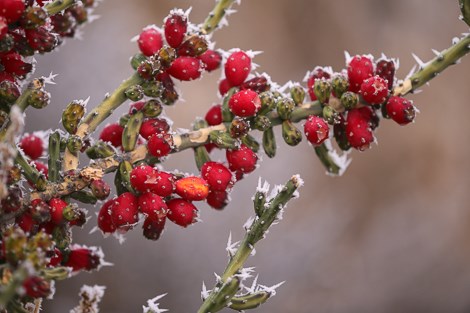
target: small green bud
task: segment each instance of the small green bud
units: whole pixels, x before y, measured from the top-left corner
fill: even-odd
[[[140,53],[137,53],[131,58],[130,63],[133,69],[136,70],[137,70],[140,64],[146,60],[147,60],[146,56]]]
[[[266,91],[262,92],[259,96],[261,101],[261,108],[258,114],[259,115],[264,115],[273,110],[276,106],[276,102],[272,92]]]
[[[302,140],[302,134],[295,126],[292,122],[288,120],[284,120],[282,123],[282,135],[284,140],[287,144],[291,146],[295,146],[299,144]]]
[[[294,85],[290,90],[291,97],[296,105],[298,106],[302,104],[304,102],[305,96],[305,92],[304,88],[299,85]]]
[[[344,123],[340,122],[334,125],[334,137],[340,149],[344,151],[348,151],[351,147],[349,141],[348,142],[348,137],[346,133],[346,129]]]
[[[11,105],[18,99],[20,95],[20,91],[16,84],[15,83],[8,80],[3,80],[5,81],[0,82],[0,104],[5,105],[9,107]]]
[[[141,111],[131,115],[124,129],[122,136],[122,144],[124,151],[129,152],[134,150],[139,134],[139,131],[143,121],[144,117],[144,113]]]
[[[126,115],[121,116],[119,120],[119,125],[123,127],[125,127],[127,124],[129,120],[130,116],[129,114],[124,114]]]
[[[133,101],[138,101],[142,99],[144,95],[143,88],[139,85],[133,85],[126,89],[125,93],[124,91],[126,97],[130,100]]]
[[[122,161],[119,165],[118,171],[116,173],[114,182],[116,187],[116,190],[118,194],[119,195],[126,192],[133,192],[133,190],[130,181],[130,174],[132,170],[132,164],[128,161]]]
[[[162,84],[160,81],[152,80],[149,80],[145,81],[141,84],[144,95],[148,96],[149,97],[157,98],[161,96],[162,92]]]
[[[265,192],[261,191],[258,190],[255,194],[253,198],[254,208],[255,212],[259,218],[261,216],[265,209],[264,204],[265,206],[266,200],[266,196],[267,196]]]
[[[148,118],[153,118],[159,116],[162,112],[163,110],[162,105],[158,100],[152,99],[148,101],[147,101],[144,106],[142,111],[143,111],[144,116]]]
[[[232,120],[230,127],[229,128],[230,135],[234,138],[240,138],[246,135],[247,135],[250,130],[250,123],[246,120],[242,118],[236,117]]]
[[[90,147],[85,151],[88,157],[91,159],[105,158],[111,156],[115,154],[115,151],[113,147],[107,143],[104,142],[100,140]]]
[[[31,91],[31,93],[27,99],[27,104],[37,109],[41,109],[45,107],[49,104],[50,98],[50,94],[44,90],[40,89],[36,89]]]
[[[338,114],[332,107],[328,106],[324,106],[322,112],[323,117],[327,122],[328,124],[333,125],[336,121],[338,117]]]
[[[263,115],[257,115],[254,120],[254,128],[261,131],[264,131],[273,126],[270,120],[267,116]]]
[[[273,158],[275,156],[277,147],[276,142],[275,135],[272,127],[264,131],[263,134],[262,142],[263,148],[266,154],[269,158]]]
[[[70,277],[70,268],[66,267],[56,267],[52,268],[47,268],[42,270],[41,272],[41,276],[47,280],[63,280]]]
[[[85,113],[85,108],[84,104],[80,101],[73,101],[67,105],[62,114],[62,122],[63,126],[67,132],[71,134],[75,134],[77,130],[78,125],[83,117]]]
[[[160,62],[162,67],[167,69],[176,58],[176,50],[171,47],[164,45],[158,52],[158,59]]]
[[[332,89],[331,84],[327,79],[321,78],[322,79],[317,79],[315,80],[314,89],[314,93],[320,103],[325,104],[328,102]]]
[[[347,91],[348,92],[343,93],[340,100],[341,104],[345,107],[346,110],[350,110],[356,107],[359,101],[359,98],[357,94],[356,93]]]
[[[337,75],[333,77],[331,81],[332,87],[336,97],[339,98],[349,89],[349,83],[347,78],[342,75]]]
[[[179,97],[177,92],[173,89],[165,88],[162,93],[161,99],[165,105],[172,105],[177,101]]]
[[[76,135],[71,135],[67,140],[67,149],[73,154],[75,154],[79,152],[82,146],[82,140],[80,136]]]
[[[295,103],[292,99],[284,98],[277,102],[277,112],[279,116],[282,120],[289,120],[295,107]]]
[[[219,148],[224,149],[236,149],[239,145],[239,141],[231,137],[231,136],[228,132],[218,131],[211,131],[209,135],[210,142],[216,144]]]
[[[71,198],[72,198],[82,203],[89,204],[96,204],[96,203],[98,200],[93,194],[92,192],[83,190],[80,190],[70,194]]]
[[[241,138],[242,143],[247,146],[256,153],[259,151],[260,145],[256,139],[252,136],[248,134]]]

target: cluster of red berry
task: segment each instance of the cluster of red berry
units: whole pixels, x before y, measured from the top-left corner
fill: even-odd
[[[78,26],[86,22],[90,11],[94,4],[94,0],[85,0],[74,5],[58,14],[50,15],[47,9],[47,1],[41,0],[1,0],[0,5],[0,108],[7,112],[11,106],[21,94],[20,87],[27,75],[33,71],[32,57],[37,53],[47,53],[55,49],[65,37],[73,37]],[[34,107],[40,108],[46,106],[49,100],[49,95],[43,90],[37,90],[38,95],[28,103]]]

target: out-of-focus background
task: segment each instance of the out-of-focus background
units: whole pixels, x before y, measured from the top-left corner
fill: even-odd
[[[469,70],[470,61],[468,57],[423,88],[423,92],[412,97],[421,112],[413,125],[401,127],[390,121],[383,121],[377,133],[379,145],[364,153],[352,152],[353,163],[342,178],[327,177],[311,147],[304,142],[296,148],[286,146],[280,139],[278,155],[273,161],[265,156],[260,168],[237,185],[232,194],[233,201],[222,213],[199,204],[203,221],[184,230],[169,222],[162,238],[157,243],[144,239],[139,228],[130,232],[122,245],[112,238],[105,239],[99,234],[87,235],[96,220],[92,219],[85,230],[75,232],[75,241],[103,247],[107,260],[115,265],[92,274],[81,274],[59,285],[54,301],[46,301],[44,312],[68,312],[78,301],[77,293],[82,283],[107,285],[100,312],[139,312],[146,300],[158,294],[169,293],[160,303],[173,312],[195,312],[199,306],[202,281],[209,287],[214,283],[214,272],[221,273],[227,261],[225,247],[230,230],[234,239],[243,237],[242,225],[253,212],[250,199],[260,176],[275,184],[283,183],[293,174],[300,173],[305,182],[300,199],[291,202],[283,221],[272,229],[247,265],[256,267],[260,283],[270,285],[286,280],[277,295],[255,312],[337,313],[368,312],[468,312],[470,308],[470,151],[468,142],[470,105]],[[229,17],[230,26],[217,32],[214,37],[218,47],[225,49],[236,47],[265,51],[254,60],[280,84],[290,80],[302,81],[306,71],[317,65],[331,65],[336,71],[344,67],[344,49],[353,54],[370,53],[378,57],[382,54],[400,58],[399,77],[404,77],[414,63],[411,51],[426,61],[432,57],[431,48],[442,49],[449,46],[452,38],[469,29],[459,19],[458,0],[358,0],[354,1],[258,0],[245,2],[235,7],[239,12]],[[27,130],[58,127],[62,108],[71,100],[90,98],[89,106],[93,106],[130,74],[129,57],[137,51],[137,45],[129,40],[145,26],[152,23],[160,24],[171,8],[193,8],[190,18],[194,22],[201,23],[214,4],[213,0],[188,1],[109,0],[101,2],[95,13],[102,17],[83,29],[83,40],[69,40],[55,53],[38,58],[37,74],[58,73],[57,85],[48,87],[53,97],[50,107],[27,116]],[[166,110],[168,116],[173,117],[175,127],[187,128],[196,116],[203,116],[208,108],[219,100],[216,94],[218,71],[198,82],[178,84],[186,101]],[[196,171],[191,151],[173,156],[165,165],[168,170]],[[113,115],[113,119],[126,110],[126,106]]]

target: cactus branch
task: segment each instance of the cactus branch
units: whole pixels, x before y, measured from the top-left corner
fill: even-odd
[[[201,28],[201,32],[204,34],[209,34],[215,30],[218,26],[223,17],[225,16],[226,12],[235,1],[236,0],[218,0],[215,7],[214,8],[209,14]]]
[[[459,4],[462,15],[462,19],[466,24],[470,26],[470,0],[459,0]]]
[[[467,35],[454,44],[454,45],[443,51],[437,56],[421,68],[417,72],[397,86],[393,91],[393,95],[405,95],[413,91],[422,86],[431,80],[444,70],[451,65],[455,64],[464,56],[470,52],[470,34]]]
[[[58,13],[64,10],[73,5],[78,1],[76,0],[56,0],[49,3],[44,7],[49,15],[53,15]]]
[[[52,182],[57,182],[59,178],[59,173],[61,164],[60,157],[60,135],[58,131],[56,131],[50,135],[49,140],[49,146],[48,150],[49,154],[48,161],[48,180]]]
[[[251,254],[254,248],[255,244],[265,236],[268,229],[277,218],[279,213],[293,196],[295,191],[303,184],[298,176],[293,176],[280,190],[278,194],[267,204],[266,208],[260,216],[256,218],[246,234],[235,254],[231,257],[230,261],[221,277],[220,281],[217,286],[205,300],[197,312],[200,313],[213,313],[221,310],[220,303],[217,299],[223,298],[229,301],[235,294],[225,294],[222,287],[232,282],[236,277],[235,275],[241,270],[245,262]]]

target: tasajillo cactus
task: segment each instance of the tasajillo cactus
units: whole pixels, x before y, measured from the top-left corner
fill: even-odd
[[[329,175],[340,176],[349,164],[348,155],[353,148],[364,152],[376,139],[376,130],[381,120],[390,119],[402,126],[414,121],[417,110],[407,95],[428,82],[470,51],[470,36],[466,34],[428,63],[419,63],[419,68],[403,79],[396,78],[397,60],[382,56],[377,60],[371,55],[346,55],[346,68],[336,72],[330,67],[316,66],[305,75],[305,83],[291,82],[281,86],[267,75],[254,72],[256,52],[235,48],[228,50],[216,49],[211,37],[233,4],[234,0],[219,0],[204,22],[196,25],[190,21],[190,11],[172,9],[161,24],[144,26],[135,43],[139,51],[130,60],[134,73],[92,108],[88,100],[74,100],[62,108],[62,129],[22,135],[24,114],[35,114],[34,110],[46,107],[52,96],[46,86],[54,82],[54,76],[35,78],[32,56],[53,51],[67,37],[71,37],[89,20],[96,3],[92,0],[1,0],[0,5],[0,197],[1,201],[0,308],[6,312],[38,312],[43,299],[53,295],[54,282],[67,278],[79,272],[96,270],[107,264],[101,249],[77,244],[72,239],[73,229],[90,222],[105,235],[122,235],[139,228],[148,240],[160,240],[168,220],[182,227],[187,227],[199,221],[199,204],[202,200],[218,211],[230,204],[230,193],[247,175],[257,170],[261,154],[274,159],[278,145],[274,130],[278,126],[285,144],[296,147],[305,137]],[[288,202],[297,196],[297,190],[304,183],[297,174],[281,186],[275,186],[269,194],[269,185],[261,181],[253,197],[254,217],[247,222],[245,236],[240,242],[228,243],[229,263],[210,291],[203,287],[201,307],[196,312],[217,312],[227,307],[239,311],[256,308],[273,296],[278,286],[266,287],[254,282],[250,288],[246,284],[254,269],[243,267],[256,243],[265,237],[270,226],[279,221]],[[222,102],[210,108],[204,118],[196,118],[191,131],[177,132],[172,129],[172,121],[163,114],[165,107],[179,102],[178,81],[192,81],[218,69],[224,74],[217,87]],[[168,155],[192,148],[199,174],[187,174],[164,168]],[[73,312],[97,312],[104,288],[85,286],[80,292],[82,299]],[[143,312],[152,313],[163,312],[158,303],[160,296],[148,302]],[[468,1],[459,0],[463,19],[467,24],[470,18]],[[129,100],[129,112],[117,118],[111,113]],[[215,148],[225,152],[225,161],[214,161],[210,154]],[[93,205],[99,209],[96,216],[80,207],[80,203]],[[94,130],[111,118],[115,119],[103,128],[98,136]],[[80,164],[80,157],[86,156],[91,160],[87,165]],[[106,174],[114,180],[114,189],[104,179]],[[40,160],[47,157],[47,165]]]

